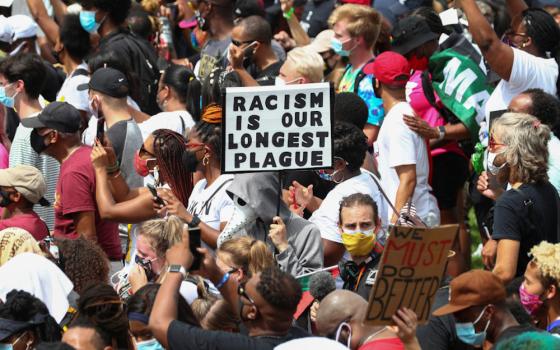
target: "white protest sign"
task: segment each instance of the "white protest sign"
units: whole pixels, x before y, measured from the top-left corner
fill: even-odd
[[[222,173],[228,173],[312,169],[328,168],[332,166],[332,114],[333,92],[328,82],[302,85],[247,87],[226,89],[222,130],[223,151],[222,156]]]

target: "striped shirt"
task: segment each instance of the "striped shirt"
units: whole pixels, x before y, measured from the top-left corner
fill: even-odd
[[[9,158],[9,164],[11,168],[21,164],[33,166],[41,171],[45,180],[47,189],[44,197],[51,203],[51,206],[45,207],[39,205],[35,205],[34,210],[45,222],[51,231],[54,229],[54,208],[52,205],[55,201],[55,192],[58,179],[60,166],[57,160],[51,157],[44,155],[39,155],[32,149],[30,141],[30,136],[33,129],[25,127],[21,124],[17,127],[10,151]]]

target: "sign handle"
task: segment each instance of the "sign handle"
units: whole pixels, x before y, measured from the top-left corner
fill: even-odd
[[[282,199],[282,195],[283,183],[282,185],[283,179],[284,171],[279,171],[278,174],[278,196],[277,201],[276,216],[279,216],[280,214],[280,208]]]

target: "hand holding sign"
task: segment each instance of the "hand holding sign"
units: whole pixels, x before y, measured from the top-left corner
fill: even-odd
[[[392,316],[392,320],[393,320],[396,326],[389,326],[388,328],[392,331],[397,334],[398,337],[404,345],[413,344],[417,342],[416,333],[418,322],[415,312],[407,308],[403,308],[398,310],[396,314]]]

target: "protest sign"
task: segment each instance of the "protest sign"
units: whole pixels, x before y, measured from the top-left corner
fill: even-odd
[[[397,226],[393,227],[383,253],[373,287],[370,296],[365,322],[377,325],[388,325],[393,323],[391,318],[399,308],[406,307],[413,310],[416,314],[420,324],[425,323],[429,318],[433,302],[444,273],[449,253],[458,231],[458,225],[449,225],[433,228],[421,228]]]
[[[313,169],[328,168],[332,166],[332,118],[333,90],[328,83],[298,85],[226,88],[222,129],[223,152],[222,157],[222,173],[229,173]]]

